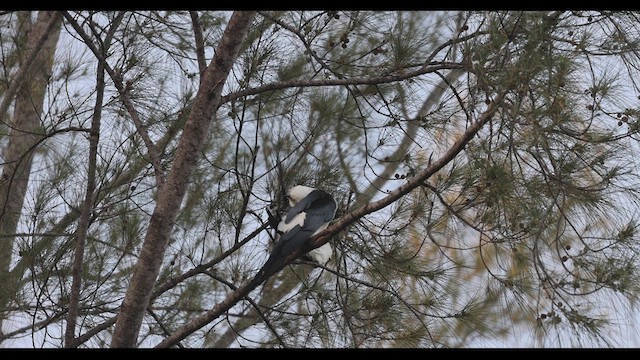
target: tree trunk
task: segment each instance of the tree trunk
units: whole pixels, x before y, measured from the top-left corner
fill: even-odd
[[[5,310],[8,304],[16,295],[18,279],[10,279],[10,268],[14,239],[11,235],[16,233],[18,223],[28,184],[34,151],[34,146],[42,137],[40,125],[44,99],[53,64],[54,55],[61,28],[60,14],[54,12],[40,11],[35,24],[31,24],[31,13],[20,14],[18,18],[24,18],[20,29],[26,36],[20,63],[19,76],[11,80],[16,88],[15,106],[10,126],[9,140],[6,148],[2,150],[2,175],[0,179],[0,235],[6,236],[0,242],[0,327],[6,316]],[[13,96],[9,91],[4,96]]]
[[[111,348],[132,347],[136,346],[138,334],[162,263],[168,240],[191,176],[197,162],[211,122],[220,103],[221,92],[226,79],[236,58],[256,12],[243,11],[233,13],[217,49],[214,57],[204,73],[193,107],[186,124],[167,180],[158,195],[156,207],[152,215],[142,249],[118,316],[111,344]]]

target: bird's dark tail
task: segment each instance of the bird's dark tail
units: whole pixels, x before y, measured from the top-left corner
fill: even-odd
[[[254,289],[262,284],[266,279],[265,273],[262,269],[249,283],[247,287],[253,290]]]
[[[276,256],[272,254],[267,261],[258,272],[255,276],[249,283],[248,287],[253,289],[259,286],[271,276],[280,270],[284,267],[284,262]],[[280,264],[277,264],[279,259]]]

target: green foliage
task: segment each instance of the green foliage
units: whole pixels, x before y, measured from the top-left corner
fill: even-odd
[[[392,205],[363,217],[331,239],[333,258],[325,267],[295,264],[279,273],[218,319],[182,340],[184,347],[450,347],[509,346],[522,329],[521,346],[615,346],[615,322],[625,310],[631,314],[638,295],[638,138],[640,110],[637,105],[638,28],[634,13],[517,11],[471,12],[286,11],[258,13],[223,89],[223,96],[198,159],[164,253],[162,266],[138,341],[150,347],[221,302],[225,296],[254,276],[267,257],[274,231],[253,232],[266,222],[265,207],[282,200],[282,191],[298,183],[321,188],[335,195],[339,216],[386,195],[444,157],[501,93],[504,98],[490,118],[460,151],[432,176]],[[198,11],[205,49],[197,55],[192,16],[186,11],[125,12],[106,59],[128,87],[128,97],[142,123],[137,127],[108,73],[102,108],[95,195],[84,253],[78,335],[99,327],[118,313],[147,234],[158,196],[168,189],[159,188],[143,131],[156,146],[163,175],[171,171],[184,126],[199,88],[198,55],[209,65],[229,19],[229,12]],[[27,319],[2,333],[5,343],[33,334],[33,346],[61,347],[58,333],[68,308],[76,230],[87,185],[88,131],[94,111],[96,58],[70,26],[63,31],[54,73],[47,88],[48,100],[40,120],[45,139],[37,145],[26,200],[17,231],[0,236],[15,238],[11,269],[12,287],[1,287],[3,319]],[[97,45],[102,43],[117,14],[109,12],[71,12]],[[4,27],[0,32],[3,66],[0,78],[0,95],[16,66],[18,30]],[[110,344],[110,326],[79,346],[104,347]],[[5,125],[0,127],[0,143],[4,149],[11,136]],[[14,24],[18,17],[3,13],[0,23]]]

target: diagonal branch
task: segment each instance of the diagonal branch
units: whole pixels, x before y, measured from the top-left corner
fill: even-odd
[[[225,251],[213,259],[205,263],[196,266],[178,276],[172,277],[156,288],[151,296],[150,304],[161,295],[186,280],[194,276],[201,274],[210,274],[210,270],[213,266],[229,256],[232,253],[236,251],[267,228],[268,223],[264,223],[264,224],[245,237],[242,241],[235,243],[234,246]],[[79,345],[87,341],[101,331],[106,329],[115,324],[118,315],[116,315],[95,326],[86,333],[78,337],[76,345]],[[233,291],[237,288],[233,287]]]
[[[284,342],[273,325],[271,323],[266,316],[260,309],[260,305],[256,303],[253,299],[247,296],[245,299],[253,306],[253,310],[265,323],[265,324],[274,335],[280,344],[284,347],[286,347]],[[207,272],[208,275],[231,288],[233,291],[237,290],[237,287],[233,284],[209,272]]]
[[[98,62],[96,80],[96,99],[93,113],[89,139],[89,157],[86,192],[85,199],[82,207],[80,219],[75,236],[76,240],[76,246],[74,252],[72,272],[72,281],[64,340],[64,346],[67,348],[72,348],[76,346],[75,333],[80,304],[80,295],[82,284],[82,272],[85,244],[95,199],[97,158],[105,84],[103,63]],[[114,34],[123,16],[117,16],[111,26],[105,40],[104,51],[108,49]]]
[[[218,46],[214,57],[205,72],[182,135],[167,180],[158,193],[156,206],[150,221],[143,245],[117,319],[111,347],[135,347],[140,328],[155,285],[173,226],[209,130],[209,126],[220,104],[220,97],[224,84],[239,53],[241,46],[256,13],[249,11],[233,12]]]
[[[83,40],[86,46],[91,50],[98,61],[102,64],[112,80],[119,94],[121,100],[131,117],[136,129],[146,146],[151,165],[153,166],[156,179],[156,183],[159,188],[165,183],[165,177],[162,168],[157,148],[149,136],[144,126],[136,109],[133,105],[129,96],[129,86],[124,86],[121,74],[113,69],[108,63],[103,55],[93,42],[89,36],[73,17],[69,13],[65,11],[64,16],[78,34]],[[124,17],[124,12],[119,12],[118,18]]]
[[[433,162],[426,168],[381,200],[364,205],[352,212],[345,215],[319,234],[313,237],[306,246],[299,248],[290,255],[284,266],[289,264],[309,251],[326,243],[335,235],[366,215],[382,209],[396,201],[418,187],[427,179],[441,169],[456,157],[493,115],[502,103],[505,94],[504,92],[497,95],[477,121],[469,126],[459,140],[440,158]],[[211,309],[183,326],[156,346],[160,348],[173,346],[194,332],[208,324],[227,311],[239,301],[243,299],[266,279],[260,279],[254,278],[240,287]]]
[[[497,110],[505,97],[506,91],[498,94],[495,98],[489,105],[486,111],[473,123],[467,128],[463,134],[442,157],[434,161],[428,166],[405,183],[380,200],[366,204],[341,218],[326,229],[312,238],[311,244],[307,247],[299,249],[292,254],[289,261],[293,261],[307,252],[312,249],[323,245],[332,237],[366,215],[382,209],[388,206],[421,185],[426,180],[455,158],[466,146],[493,115]]]
[[[433,64],[429,64],[410,71],[400,71],[393,74],[377,77],[363,77],[344,79],[318,79],[314,80],[298,79],[268,84],[231,93],[222,97],[221,102],[224,103],[232,101],[245,96],[254,95],[265,92],[283,89],[285,88],[335,86],[358,85],[377,85],[395,82],[442,70],[466,69],[464,64],[452,62],[440,62]]]
[[[407,121],[407,128],[405,135],[395,151],[389,157],[390,161],[386,163],[386,165],[382,172],[375,178],[371,184],[356,200],[356,206],[373,198],[376,192],[382,189],[387,180],[393,177],[400,164],[399,160],[404,158],[414,140],[418,130],[421,128],[420,119],[428,115],[435,105],[442,97],[445,92],[448,88],[447,84],[458,78],[463,74],[463,70],[457,69],[448,73],[447,76],[438,83],[431,92],[414,118]]]
[[[193,10],[189,12],[191,18],[193,27],[195,46],[196,53],[199,70],[200,80],[201,82],[205,69],[206,71],[206,62],[204,48],[204,43],[202,29],[199,19],[197,11]]]

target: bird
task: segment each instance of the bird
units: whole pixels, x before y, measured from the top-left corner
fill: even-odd
[[[297,249],[304,246],[308,240],[328,227],[329,223],[334,219],[337,207],[336,201],[327,191],[302,185],[296,185],[289,190],[287,198],[290,206],[280,215],[269,212],[269,221],[273,224],[278,218],[282,217],[277,226],[276,230],[279,236],[268,259],[250,284],[257,286],[270,276],[276,273],[284,267],[290,255]],[[333,250],[328,242],[321,246],[308,252],[307,255],[317,262],[323,265],[330,259]]]

